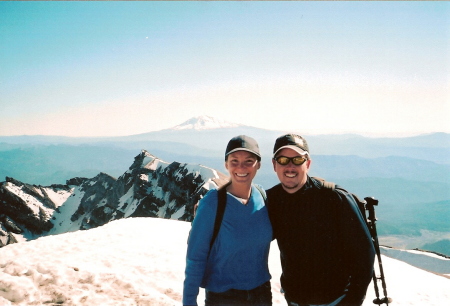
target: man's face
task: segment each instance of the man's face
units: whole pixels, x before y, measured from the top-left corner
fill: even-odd
[[[306,182],[307,178],[307,174],[310,168],[311,160],[309,159],[301,165],[294,165],[291,160],[287,165],[281,165],[272,159],[274,170],[277,174],[279,180],[285,190],[289,193],[294,193],[303,187]],[[277,153],[276,157],[282,156],[291,158],[293,157],[302,156],[295,151],[291,149],[286,148]]]

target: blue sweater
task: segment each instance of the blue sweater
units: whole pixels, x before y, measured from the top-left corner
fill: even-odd
[[[212,292],[223,292],[230,289],[249,290],[259,286],[271,279],[268,268],[268,257],[270,245],[272,238],[272,229],[262,195],[256,187],[252,186],[251,197],[245,206],[234,197],[228,194],[226,207],[219,233],[208,257],[210,245],[218,202],[218,190],[210,190],[200,202],[195,219],[193,221],[187,249],[185,277],[183,295],[183,305],[197,305],[197,298],[200,286]]]

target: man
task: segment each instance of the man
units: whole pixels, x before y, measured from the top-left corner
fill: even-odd
[[[323,187],[323,182],[308,175],[311,164],[311,158],[306,140],[299,135],[287,134],[278,138],[274,145],[273,166],[280,183],[267,191],[269,212],[275,237],[279,245],[282,270],[281,283],[287,303],[291,306],[316,305],[361,305],[364,300],[366,291],[372,277],[375,252],[371,237],[362,215],[351,194],[339,188],[333,189]]]

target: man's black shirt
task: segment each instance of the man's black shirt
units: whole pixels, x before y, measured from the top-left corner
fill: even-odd
[[[367,287],[371,280],[375,252],[371,238],[363,217],[351,195],[340,189],[333,190],[324,188],[318,180],[308,177],[306,184],[298,191],[292,194],[287,193],[280,184],[275,186],[267,191],[269,212],[274,232],[274,236],[279,244],[282,269],[281,284],[288,299],[299,304],[327,304],[346,294],[340,305],[359,305],[363,302]]]

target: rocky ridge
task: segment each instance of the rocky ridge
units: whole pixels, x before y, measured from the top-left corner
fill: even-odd
[[[193,207],[209,189],[222,186],[227,180],[225,175],[213,169],[200,165],[189,164],[176,162],[168,163],[144,150],[136,156],[133,163],[126,172],[117,179],[105,173],[100,173],[92,178],[72,178],[63,185],[40,186],[27,184],[8,177],[5,182],[0,183],[0,247],[25,239],[30,239],[51,234],[57,234],[79,230],[85,230],[103,225],[113,220],[131,217],[153,217],[189,221],[193,219]]]

